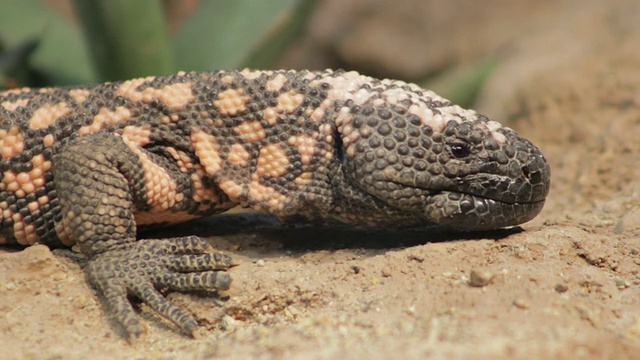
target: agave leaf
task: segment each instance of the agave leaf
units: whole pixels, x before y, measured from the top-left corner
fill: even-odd
[[[167,42],[161,5],[157,0],[75,0],[74,4],[85,34],[100,81],[120,80],[135,77],[171,73],[173,69]]]
[[[41,43],[34,51],[30,62],[33,67],[44,74],[55,84],[66,84],[88,82],[94,81],[93,71],[91,68],[88,55],[80,34],[72,25],[49,7],[46,2],[37,0],[22,0],[18,1],[0,1],[0,36],[4,41],[7,48],[13,48],[29,39],[38,39]]]
[[[464,107],[471,107],[489,76],[496,70],[499,64],[498,60],[493,57],[489,57],[480,60],[470,65],[457,68],[445,72],[435,78],[427,80],[420,85],[433,90],[454,103]]]
[[[292,41],[296,39],[303,31],[312,13],[318,3],[316,0],[299,1],[296,5],[283,10],[280,15],[269,28],[267,33],[263,35],[261,40],[245,55],[242,67],[257,68],[255,69],[269,68],[277,59]]]
[[[20,87],[28,85],[33,86],[35,81],[35,85],[45,85],[39,84],[35,80],[41,80],[36,72],[31,69],[30,62],[30,57],[39,45],[39,39],[35,38],[31,38],[11,48],[4,50],[0,50],[0,88],[5,89]]]
[[[16,71],[21,68],[26,66],[29,58],[37,48],[40,42],[40,40],[36,38],[32,38],[4,51],[0,52],[0,73],[7,74]]]
[[[308,9],[300,4],[309,0],[213,0],[202,2],[200,6],[175,34],[174,45],[176,63],[181,70],[199,70],[232,69],[256,63],[248,60],[250,55],[263,54],[266,60],[272,59],[274,55],[267,55],[265,51],[259,51],[261,44],[265,44],[269,39],[274,39],[274,33],[278,37],[278,29],[286,29],[287,18],[294,19],[294,11],[302,11]]]

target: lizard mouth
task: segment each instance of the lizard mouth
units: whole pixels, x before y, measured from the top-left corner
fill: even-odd
[[[546,190],[528,187],[528,191],[521,191],[516,194],[506,191],[511,183],[512,179],[493,175],[490,182],[469,181],[465,179],[460,184],[472,184],[463,188],[451,184],[435,189],[430,186],[419,186],[392,180],[387,182],[395,187],[397,195],[404,194],[404,196],[392,197],[396,200],[390,204],[377,194],[368,193],[389,204],[406,212],[422,211],[422,218],[431,224],[462,231],[480,231],[495,230],[518,225],[527,222],[539,214],[545,204]],[[402,198],[413,199],[409,201],[402,201]],[[474,184],[484,184],[478,187]],[[544,188],[549,189],[547,184]]]
[[[425,219],[432,223],[456,230],[469,231],[479,231],[494,230],[518,225],[527,222],[539,214],[545,203],[546,193],[521,193],[518,197],[512,196],[498,196],[494,191],[498,186],[492,186],[475,189],[437,189],[405,184],[396,181],[392,181],[398,188],[413,189],[416,195],[421,194],[422,201],[412,204],[422,210]],[[467,184],[475,184],[476,182],[466,181]],[[500,179],[494,175],[493,179]]]
[[[549,168],[542,157],[533,157],[534,161],[522,166],[522,173],[517,177],[486,173],[478,173],[469,175],[451,183],[433,186],[416,187],[426,193],[424,207],[424,217],[438,224],[465,231],[492,230],[519,225],[532,219],[539,214],[543,207],[549,190]]]
[[[428,196],[424,209],[425,216],[430,220],[438,224],[459,230],[472,231],[494,230],[507,227],[519,225],[532,219],[539,214],[544,205],[545,200],[525,202],[507,202],[473,194],[445,190],[433,192]]]

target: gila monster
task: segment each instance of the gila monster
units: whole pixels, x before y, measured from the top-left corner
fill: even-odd
[[[157,289],[166,288],[180,291],[228,289],[231,279],[226,271],[232,264],[230,257],[212,250],[206,241],[194,236],[165,239],[135,239],[140,226],[175,223],[219,213],[238,205],[288,218],[296,217],[361,226],[439,226],[467,231],[496,229],[524,223],[540,213],[550,186],[550,168],[538,148],[512,130],[476,112],[462,108],[428,90],[397,80],[379,80],[348,71],[257,71],[187,72],[86,86],[11,90],[0,93],[0,244],[77,246],[86,257],[86,276],[131,340],[139,336],[142,328],[127,295],[136,296],[190,335],[198,326],[192,315],[169,302]]]

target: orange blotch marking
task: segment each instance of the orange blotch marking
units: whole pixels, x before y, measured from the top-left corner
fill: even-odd
[[[12,218],[12,217],[14,213],[12,211],[8,209],[4,209],[2,212],[2,218],[4,219],[8,219]]]
[[[287,171],[286,167],[290,164],[286,153],[280,144],[270,144],[261,148],[258,159],[255,174],[258,178],[266,175],[274,177],[278,177],[284,175]]]
[[[208,176],[201,167],[197,167],[195,172],[190,175],[193,186],[194,192],[192,198],[197,202],[204,202],[208,200],[210,204],[204,206],[211,206],[211,204],[216,204],[219,202],[219,198],[215,195],[214,191],[210,188],[205,187],[202,181],[203,177]]]
[[[154,97],[157,97],[161,101],[174,110],[181,110],[186,104],[191,103],[196,99],[192,91],[192,83],[175,83],[177,84],[167,85],[160,89],[153,92]]]
[[[220,80],[224,83],[229,84],[233,82],[235,78],[233,75],[224,75]]]
[[[48,134],[43,137],[43,145],[46,147],[52,146],[55,140],[53,134]]]
[[[259,121],[253,120],[244,122],[233,129],[235,133],[242,137],[243,139],[252,143],[262,140],[267,136],[262,126]]]
[[[230,150],[228,155],[228,159],[230,163],[235,165],[246,166],[250,157],[249,153],[242,145],[238,144],[233,144]]]
[[[68,104],[64,102],[53,104],[47,103],[43,104],[41,108],[37,109],[29,120],[29,127],[32,129],[38,129],[50,126],[52,124],[58,119],[63,116],[69,115],[72,111]]]
[[[203,184],[201,179],[201,175],[196,172],[197,173],[192,173],[190,177],[193,184],[194,194],[193,192],[192,198],[197,202],[201,202],[205,199],[207,194],[206,189]]]
[[[19,188],[19,184],[16,181],[16,175],[14,171],[10,170],[3,172],[3,176],[2,183],[0,183],[0,190],[3,191],[9,191],[14,192]]]
[[[360,137],[360,132],[351,125],[353,118],[350,112],[349,108],[343,107],[339,112],[335,122],[338,126],[338,130],[342,135],[343,146],[347,149],[347,155],[352,158],[355,154],[355,149],[351,145],[358,141]]]
[[[139,86],[156,78],[152,77],[140,78],[123,82],[118,89],[116,93],[133,101],[140,101],[149,103],[156,99],[159,100],[174,110],[179,110],[185,105],[194,101],[195,97],[192,91],[192,83],[177,83],[166,85],[159,89],[158,88],[148,87],[142,90],[138,90]]]
[[[218,185],[221,190],[228,196],[231,201],[235,202],[239,202],[240,198],[243,193],[243,187],[242,183],[233,180],[227,179],[222,179]]]
[[[249,80],[253,80],[258,78],[263,75],[269,75],[273,74],[273,71],[268,71],[252,70],[250,69],[246,68],[239,72],[244,77]]]
[[[0,209],[2,209],[2,211],[0,213],[0,219],[8,219],[12,217],[13,215],[13,211],[9,210],[9,205],[7,201],[2,201],[4,202],[0,202]]]
[[[263,117],[267,122],[270,125],[275,125],[279,113],[277,108],[270,107],[263,109]]]
[[[274,78],[269,80],[266,82],[266,86],[267,90],[272,91],[279,91],[282,87],[284,85],[288,82],[288,79],[283,74],[279,74],[274,77]]]
[[[279,95],[277,99],[277,105],[274,107],[269,107],[263,110],[263,116],[266,121],[271,125],[275,125],[278,115],[285,113],[290,114],[294,112],[300,105],[304,99],[304,95],[296,92],[292,90],[290,91]]]
[[[323,120],[325,116],[326,110],[330,105],[330,101],[328,100],[324,100],[321,104],[321,106],[313,110],[308,116],[313,120],[316,122],[319,122]]]
[[[143,78],[139,78],[126,81],[123,82],[116,91],[116,94],[127,98],[133,101],[143,101],[143,96],[142,92],[138,90],[139,86],[147,82],[154,80],[156,78],[153,76]]]
[[[38,237],[35,232],[35,228],[33,224],[26,225],[23,220],[23,216],[19,213],[15,213],[12,217],[14,223],[13,228],[13,232],[14,236],[19,244],[26,245],[32,245],[38,241]]]
[[[37,201],[40,206],[47,204],[50,200],[48,196],[46,195],[39,197]]]
[[[129,120],[131,116],[130,110],[123,106],[115,108],[115,112],[103,107],[99,110],[98,114],[94,116],[93,121],[90,125],[86,125],[80,128],[78,131],[79,134],[84,135],[94,133],[99,131],[110,124],[114,124],[119,122]]]
[[[22,106],[22,107],[26,106],[29,102],[29,99],[20,99],[13,102],[6,101],[1,103],[0,104],[2,107],[9,111],[13,111],[17,109],[18,107]]]
[[[35,225],[31,224],[25,226],[24,230],[26,235],[26,240],[28,244],[35,244],[39,239],[38,235],[36,234],[36,230]]]
[[[304,172],[294,179],[294,182],[299,185],[302,186],[308,185],[311,181],[313,177],[313,174],[310,172]]]
[[[17,154],[21,153],[24,148],[24,135],[20,132],[18,127],[14,126],[7,130],[0,128],[0,150],[2,153],[2,159],[8,159]]]
[[[190,169],[194,168],[194,164],[191,159],[187,154],[172,147],[168,147],[164,149],[172,156],[172,157],[176,162],[182,172],[186,172]]]
[[[19,213],[15,213],[12,215],[12,219],[14,222],[13,228],[14,236],[18,243],[25,245],[30,245],[26,242],[26,238],[24,230],[24,223],[22,222],[23,216]]]
[[[92,92],[86,89],[74,89],[69,91],[69,94],[74,100],[77,104],[81,104],[85,102]]]
[[[327,136],[332,136],[333,134],[333,126],[329,124],[323,124],[319,126],[318,131],[319,129],[320,134]]]
[[[196,156],[200,159],[200,162],[204,167],[207,174],[212,175],[216,173],[222,169],[222,160],[219,154],[220,149],[219,145],[215,142],[215,138],[211,135],[204,132],[198,129],[193,129],[190,138],[193,147],[194,147]]]
[[[123,136],[123,140],[138,157],[141,163],[145,178],[145,185],[147,197],[147,203],[151,208],[150,212],[162,212],[172,207],[178,202],[183,200],[184,195],[176,192],[177,186],[175,182],[163,167],[153,162],[139,146]]]
[[[306,165],[310,164],[312,158],[315,153],[316,140],[312,136],[308,135],[299,135],[297,136],[291,136],[288,140],[288,144],[297,147],[298,151],[301,156],[301,162]]]
[[[15,173],[13,170],[4,171],[2,183],[0,183],[0,190],[4,190],[14,192],[17,197],[23,197],[27,194],[32,193],[45,185],[45,174],[51,167],[51,161],[45,161],[43,154],[40,154],[33,157],[31,161],[33,166],[32,170],[28,172]]]
[[[126,138],[130,141],[140,146],[144,146],[150,142],[150,135],[151,133],[149,125],[137,126],[129,125],[124,128],[122,133],[122,137]]]
[[[229,89],[219,93],[217,99],[213,101],[213,105],[219,110],[221,114],[233,116],[237,114],[246,110],[246,104],[250,101],[249,97],[245,95],[243,89]]]
[[[263,210],[270,210],[268,211],[278,210],[283,208],[286,200],[285,196],[279,193],[272,188],[261,184],[256,180],[252,180],[249,185],[249,195],[252,200],[259,204],[254,205],[256,209]]]
[[[40,205],[38,201],[34,201],[27,204],[27,209],[28,207],[29,211],[33,213],[33,212],[37,211],[40,207]]]
[[[296,92],[291,89],[289,92],[279,95],[277,100],[279,104],[283,108],[286,113],[293,113],[300,105],[304,99],[304,95]]]

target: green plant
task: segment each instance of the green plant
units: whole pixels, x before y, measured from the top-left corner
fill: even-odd
[[[200,70],[235,69],[247,66],[269,68],[290,41],[300,34],[315,5],[316,0],[200,0],[192,13],[175,31],[168,33],[165,20],[163,2],[159,0],[74,0],[75,17],[58,8],[52,9],[49,2],[38,0],[23,0],[0,2],[0,87],[58,85],[117,80],[145,75],[171,73],[180,70]]]

